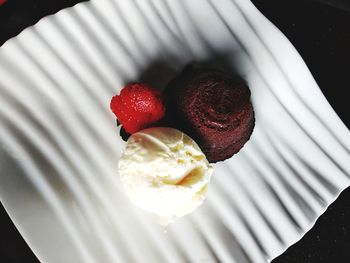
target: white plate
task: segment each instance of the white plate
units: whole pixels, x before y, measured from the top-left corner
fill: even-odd
[[[203,0],[199,1],[141,0],[130,1],[97,0],[80,4],[46,18],[8,42],[0,50],[0,128],[1,154],[0,198],[24,238],[42,262],[106,263],[115,262],[264,262],[277,256],[309,230],[317,218],[349,183],[350,165],[350,137],[349,132],[324,98],[303,61],[288,40],[247,0]],[[156,85],[163,85],[188,62],[193,61],[211,61],[239,73],[249,84],[256,113],[256,126],[251,139],[240,153],[227,161],[217,164],[205,203],[191,215],[181,219],[164,230],[150,215],[132,206],[122,191],[117,171],[117,163],[123,144],[118,135],[114,118],[109,109],[109,100],[127,81],[146,80]]]

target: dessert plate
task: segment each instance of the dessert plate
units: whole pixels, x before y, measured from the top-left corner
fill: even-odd
[[[41,21],[0,47],[0,167],[0,198],[13,221],[41,262],[85,262],[105,262],[266,262],[281,254],[286,248],[301,238],[312,226],[317,218],[349,183],[350,165],[350,134],[324,97],[300,56],[286,38],[247,0],[203,0],[199,1],[141,0],[93,0],[62,11]],[[256,127],[250,140],[239,153],[227,161],[216,164],[206,200],[203,205],[192,214],[178,220],[166,228],[159,226],[151,216],[132,206],[122,190],[117,171],[117,164],[123,145],[109,107],[110,98],[128,81],[146,81],[160,88],[187,64],[193,61],[217,66],[241,75],[250,86],[256,115]]]

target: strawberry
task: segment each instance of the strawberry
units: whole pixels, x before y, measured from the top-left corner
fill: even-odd
[[[141,83],[132,83],[127,85],[121,90],[120,95],[113,96],[110,103],[110,107],[112,111],[116,116],[118,120],[123,126],[126,132],[131,134],[148,127],[152,124],[160,120],[165,115],[165,109],[161,92],[147,84]]]

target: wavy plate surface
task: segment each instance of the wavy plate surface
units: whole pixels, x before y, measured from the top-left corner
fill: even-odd
[[[141,0],[96,0],[78,5],[41,20],[37,25],[26,30],[0,48],[0,198],[22,235],[42,262],[106,263],[114,262],[266,262],[277,256],[309,230],[317,218],[349,183],[350,165],[350,139],[349,132],[326,101],[298,53],[283,35],[247,0],[203,0],[199,1]],[[240,153],[229,160],[215,165],[213,177],[205,203],[191,215],[178,220],[165,229],[159,226],[151,216],[133,207],[124,195],[117,172],[117,164],[123,145],[108,107],[111,96],[129,80],[145,80],[159,86],[164,84],[191,61],[215,64],[240,74],[249,84],[256,113],[256,126],[251,139]]]

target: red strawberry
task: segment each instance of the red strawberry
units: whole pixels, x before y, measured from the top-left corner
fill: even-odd
[[[126,131],[131,134],[145,128],[161,119],[164,115],[165,109],[160,91],[144,83],[131,83],[133,84],[128,84],[121,90],[120,95],[113,96],[110,104],[110,108]]]

